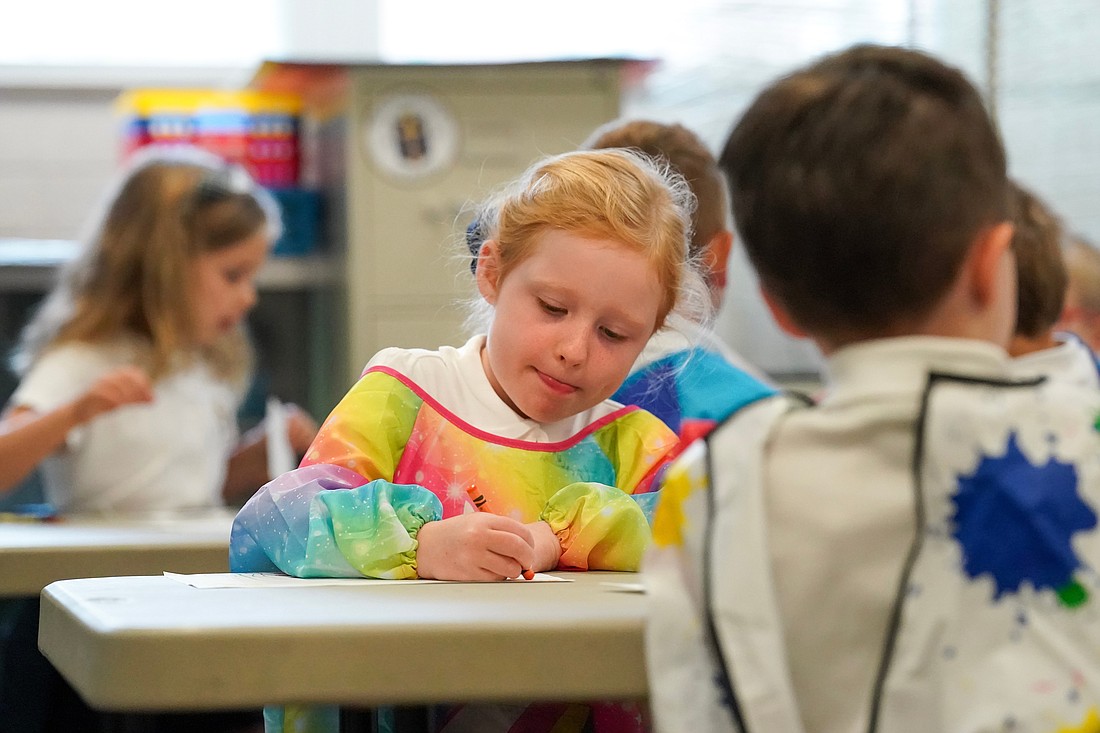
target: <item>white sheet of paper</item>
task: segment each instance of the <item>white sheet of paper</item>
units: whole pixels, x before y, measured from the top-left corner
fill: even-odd
[[[296,468],[295,456],[289,438],[286,406],[276,397],[269,397],[266,403],[265,421],[268,477],[275,478]]]
[[[299,578],[277,573],[228,573],[182,574],[165,571],[163,576],[196,588],[261,588],[381,585],[398,583],[403,584],[422,584],[464,582],[417,579],[397,581],[384,579],[362,578]],[[572,582],[570,579],[537,572],[531,581],[516,579],[500,582]]]

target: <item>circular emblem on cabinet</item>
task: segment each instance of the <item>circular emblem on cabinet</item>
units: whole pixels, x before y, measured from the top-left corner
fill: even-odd
[[[449,110],[435,97],[426,93],[394,94],[381,99],[374,109],[365,132],[367,149],[375,165],[385,174],[396,179],[410,181],[421,179],[446,170],[453,164],[457,155],[459,138],[457,122]]]

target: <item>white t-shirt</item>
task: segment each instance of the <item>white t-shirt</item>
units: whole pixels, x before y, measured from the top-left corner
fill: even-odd
[[[206,365],[198,362],[167,375],[155,384],[153,402],[127,405],[102,415],[69,432],[65,445],[41,464],[46,499],[60,511],[103,513],[201,508],[221,505],[228,458],[237,438],[236,415],[239,397],[229,384],[215,377]],[[11,398],[11,404],[44,413],[73,400],[107,372],[134,362],[138,346],[132,341],[121,340],[105,344],[67,343],[47,351],[32,366]]]
[[[480,355],[485,339],[485,335],[476,335],[460,347],[443,346],[437,350],[388,348],[377,353],[368,363],[364,370],[377,366],[390,367],[407,376],[427,391],[448,410],[472,426],[499,437],[534,442],[558,442],[572,437],[592,423],[622,407],[618,402],[607,400],[582,413],[554,423],[541,423],[521,416],[498,396],[485,374]]]

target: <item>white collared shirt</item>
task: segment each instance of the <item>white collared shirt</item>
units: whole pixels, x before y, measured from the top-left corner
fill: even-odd
[[[521,416],[498,396],[484,371],[480,355],[486,339],[484,334],[472,337],[461,347],[442,346],[437,350],[389,348],[380,351],[368,363],[364,371],[375,366],[387,366],[407,376],[448,410],[475,428],[504,438],[545,443],[562,441],[575,435],[592,423],[622,407],[618,402],[607,400],[582,413],[560,421],[546,424]]]

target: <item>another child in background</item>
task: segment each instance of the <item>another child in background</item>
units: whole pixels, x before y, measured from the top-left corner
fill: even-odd
[[[1013,182],[1010,187],[1015,228],[1012,245],[1017,265],[1017,328],[1007,350],[1014,359],[1013,368],[1019,377],[1046,376],[1057,379],[1068,379],[1084,386],[1100,387],[1100,367],[1093,351],[1075,334],[1055,330],[1062,313],[1067,285],[1067,274],[1062,245],[1063,229],[1058,217],[1033,193]]]
[[[1064,254],[1068,276],[1068,283],[1063,312],[1058,325],[1059,330],[1075,333],[1095,352],[1100,352],[1100,252],[1093,243],[1079,236],[1070,236]]]
[[[638,154],[622,150],[573,152],[541,160],[477,215],[485,235],[476,269],[477,288],[491,317],[486,330],[458,348],[382,350],[369,362],[361,379],[329,416],[300,467],[265,486],[240,511],[231,538],[231,567],[238,571],[282,571],[295,576],[362,576],[399,579],[499,580],[554,568],[636,570],[651,536],[647,519],[657,473],[677,443],[675,435],[650,413],[609,400],[650,338],[677,305],[706,299],[705,287],[685,258],[692,197],[683,181]],[[336,710],[270,712],[269,730],[321,730],[336,725]],[[512,731],[551,730],[540,706],[518,706],[492,718]],[[465,706],[447,721],[445,730],[500,730],[482,717],[485,706]]]
[[[714,335],[706,325],[695,319],[675,316],[649,341],[622,387],[612,397],[623,404],[635,404],[657,415],[682,437],[684,444],[704,434],[736,409],[776,391],[764,383],[764,377]],[[725,294],[727,265],[734,239],[730,221],[728,187],[713,155],[696,135],[681,125],[642,120],[609,123],[597,129],[581,147],[587,149],[626,148],[637,150],[667,165],[684,177],[698,201],[692,220],[690,256],[701,265],[715,310],[721,306]]]
[[[46,499],[61,512],[128,512],[212,507],[253,491],[267,480],[265,443],[259,434],[239,443],[235,416],[250,376],[251,353],[242,322],[256,301],[255,278],[281,226],[274,201],[239,168],[190,148],[150,149],[137,159],[112,194],[83,251],[64,269],[58,283],[24,331],[19,358],[22,379],[7,407],[4,424],[43,431],[45,440],[5,469],[4,484],[14,483],[41,459]],[[316,432],[316,424],[301,410],[293,410],[289,430],[292,446],[303,454]]]
[[[920,51],[859,45],[811,64],[767,86],[736,125],[719,159],[729,178],[737,227],[773,314],[788,331],[809,336],[827,357],[828,388],[817,406],[782,396],[752,404],[687,449],[666,475],[644,571],[651,613],[646,635],[652,706],[660,731],[848,732],[855,731],[1083,730],[1097,720],[1100,691],[1100,626],[1096,624],[1100,535],[1096,533],[1100,442],[1092,423],[1100,411],[1100,393],[1065,383],[1016,381],[1006,349],[1015,326],[1016,280],[1004,150],[979,94],[963,74]]]
[[[10,487],[41,462],[46,500],[59,512],[125,513],[213,508],[242,493],[250,493],[267,480],[265,440],[259,430],[240,442],[235,418],[250,375],[251,353],[242,322],[256,300],[255,279],[281,227],[275,202],[240,169],[196,148],[150,148],[136,157],[110,195],[80,255],[65,267],[57,284],[24,330],[17,366],[24,374],[5,411],[0,447],[5,466],[0,482]],[[25,602],[4,640],[0,678],[0,718],[8,731],[90,730],[96,720],[37,650],[38,600]],[[198,729],[233,729],[253,726],[257,712],[165,720],[164,725],[191,725]],[[288,432],[293,446],[303,454],[317,430],[306,413],[294,410]]]

